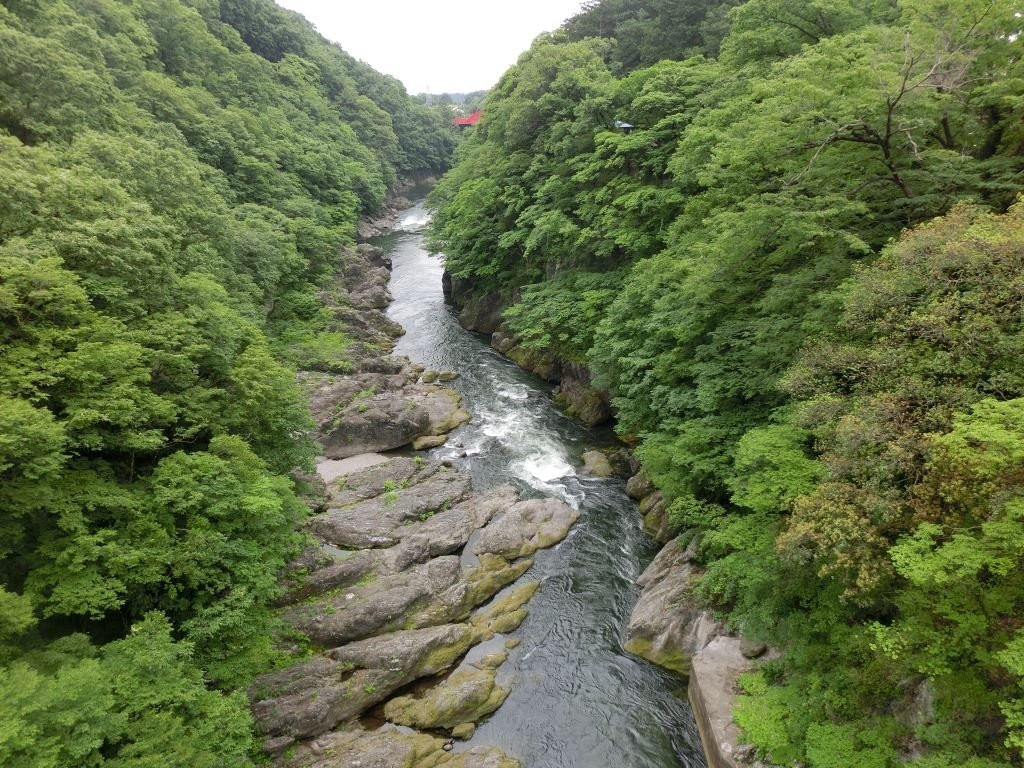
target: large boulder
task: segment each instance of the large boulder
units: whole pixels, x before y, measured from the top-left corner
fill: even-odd
[[[382,358],[377,357],[375,365],[385,371],[380,373],[364,372],[348,375],[336,375],[306,372],[300,375],[310,397],[311,411],[317,426],[317,435],[325,457],[336,460],[398,448],[410,444],[418,437],[444,435],[467,421],[471,416],[461,405],[461,395],[448,387],[414,384],[420,372],[411,365],[401,364],[396,371],[394,366],[382,365]]]
[[[468,475],[452,470],[435,472],[420,482],[408,486],[406,480],[395,481],[385,480],[385,489],[381,494],[353,504],[336,507],[334,501],[329,502],[328,511],[307,520],[305,527],[322,540],[339,547],[390,547],[399,543],[403,537],[402,526],[424,520],[441,511],[446,510],[467,497],[472,483]]]
[[[406,396],[416,407],[424,409],[428,415],[428,424],[425,430],[424,435],[437,436],[447,434],[470,419],[470,413],[461,407],[461,396],[455,390],[445,387],[429,385],[420,385],[406,389]]]
[[[584,473],[593,477],[604,478],[610,477],[614,472],[613,468],[609,459],[605,454],[597,450],[590,450],[583,453],[584,466],[583,469]]]
[[[356,455],[399,448],[410,443],[418,436],[426,433],[430,426],[431,419],[429,410],[399,392],[384,392],[355,400],[345,407],[327,424],[322,426],[321,439],[323,454],[329,458],[340,459]]]
[[[445,741],[438,737],[385,725],[374,731],[367,731],[355,724],[319,737],[308,743],[293,748],[275,764],[275,768],[434,768],[442,765],[446,768],[521,768],[520,763],[494,747],[480,746],[455,754],[444,749]]]
[[[655,492],[656,488],[648,477],[645,471],[641,470],[627,480],[626,487],[626,493],[631,499],[640,500]]]
[[[388,720],[395,723],[423,729],[452,729],[461,724],[474,723],[497,709],[504,701],[509,691],[496,683],[496,670],[507,658],[507,653],[502,651],[473,662],[468,661],[453,672],[441,683],[416,696],[402,696],[394,698],[385,705],[384,713]]]
[[[562,540],[579,517],[579,512],[561,500],[547,498],[520,501],[488,525],[481,533],[474,546],[474,552],[478,555],[486,553],[495,554],[510,560],[530,555],[540,549],[549,547]]]
[[[262,732],[273,737],[285,736],[298,739],[319,735],[386,699],[393,692],[419,678],[434,675],[452,666],[469,648],[475,632],[467,623],[392,633],[344,646],[296,665],[261,676],[250,687],[252,710]]]
[[[659,665],[685,675],[689,673],[691,659],[722,632],[722,627],[693,593],[693,589],[701,574],[699,567],[693,562],[694,550],[692,546],[684,550],[672,540],[661,550],[638,580],[642,592],[631,614],[625,646],[627,651],[648,659]]]

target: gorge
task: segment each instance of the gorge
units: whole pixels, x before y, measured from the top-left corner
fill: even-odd
[[[590,0],[557,29],[540,35],[486,94],[473,94],[474,121],[456,131],[452,100],[416,97],[270,0],[5,0],[0,6],[0,764],[14,768],[549,768],[768,768],[1017,768],[1024,745],[1024,53],[1019,0]]]

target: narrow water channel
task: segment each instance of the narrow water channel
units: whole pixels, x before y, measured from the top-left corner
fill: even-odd
[[[633,583],[656,551],[640,528],[640,519],[620,480],[584,479],[575,472],[584,450],[613,441],[608,431],[586,429],[562,414],[552,403],[548,385],[514,366],[489,347],[485,338],[463,330],[442,297],[440,259],[426,254],[419,230],[427,223],[427,213],[419,205],[405,212],[398,231],[378,241],[394,259],[390,316],[407,330],[395,351],[429,368],[459,372],[455,385],[474,417],[433,454],[450,459],[471,473],[478,491],[512,481],[527,495],[556,495],[581,509],[581,518],[566,540],[551,550],[540,552],[526,578],[543,584],[528,606],[530,615],[513,636],[521,640],[502,669],[513,690],[501,708],[479,727],[469,744],[494,744],[521,760],[525,768],[701,768],[705,765],[693,716],[685,697],[686,682],[620,650],[629,614],[638,594]]]

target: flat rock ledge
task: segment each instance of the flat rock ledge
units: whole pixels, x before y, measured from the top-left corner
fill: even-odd
[[[322,509],[305,523],[314,541],[287,572],[280,612],[285,622],[308,638],[312,649],[304,653],[296,646],[296,663],[257,678],[249,692],[252,711],[277,768],[391,767],[444,765],[486,768],[514,768],[520,764],[497,749],[479,747],[455,753],[450,738],[470,738],[477,722],[497,709],[510,691],[498,682],[498,670],[515,641],[502,635],[514,631],[527,616],[526,605],[540,584],[518,581],[532,564],[530,555],[565,538],[579,512],[557,499],[520,500],[511,485],[474,494],[468,476],[443,463],[424,459],[373,454],[322,461]],[[390,724],[371,732],[360,727],[357,718],[371,710]]]

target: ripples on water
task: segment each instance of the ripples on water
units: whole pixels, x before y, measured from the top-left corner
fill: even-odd
[[[521,640],[501,671],[502,683],[512,683],[512,692],[501,708],[482,724],[469,744],[495,744],[522,761],[526,768],[702,768],[704,763],[692,714],[684,696],[686,682],[620,650],[627,622],[638,592],[633,584],[655,551],[642,532],[638,512],[624,493],[622,481],[579,478],[574,471],[584,450],[613,442],[609,431],[585,429],[561,413],[551,402],[548,385],[511,364],[488,346],[485,338],[462,329],[443,300],[441,286],[442,263],[424,251],[419,231],[429,220],[428,213],[418,206],[403,214],[399,232],[380,239],[394,260],[390,316],[406,329],[395,351],[430,368],[461,373],[455,384],[474,417],[432,455],[451,459],[472,474],[477,490],[512,481],[528,496],[556,495],[582,511],[580,520],[563,543],[537,554],[535,564],[523,579],[542,581],[542,587],[529,604],[529,616],[514,636]]]

